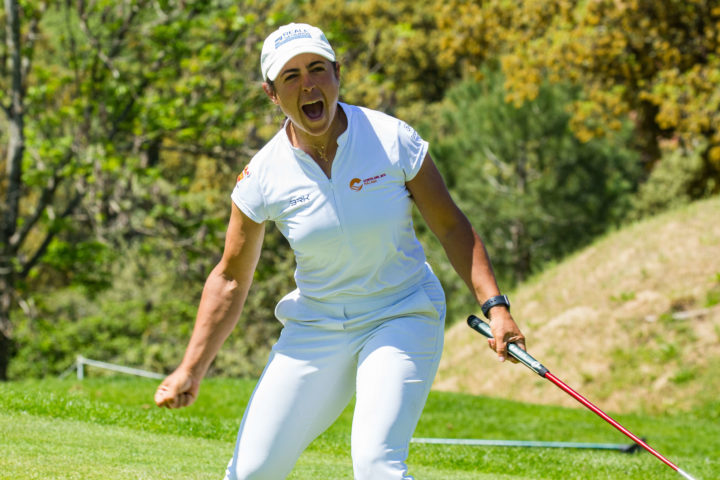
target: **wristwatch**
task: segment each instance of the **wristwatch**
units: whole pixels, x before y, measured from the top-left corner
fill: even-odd
[[[489,319],[489,313],[490,309],[496,306],[501,305],[505,305],[509,311],[510,307],[510,302],[507,295],[499,295],[491,297],[486,301],[485,301],[481,307],[482,312],[485,317]]]

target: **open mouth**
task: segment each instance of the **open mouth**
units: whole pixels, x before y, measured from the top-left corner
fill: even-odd
[[[314,102],[303,105],[302,108],[303,111],[308,118],[312,120],[316,120],[322,117],[324,109],[324,105],[322,101],[323,100],[319,100]]]

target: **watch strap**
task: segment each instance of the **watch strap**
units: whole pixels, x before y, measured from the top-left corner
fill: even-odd
[[[489,313],[490,309],[494,307],[499,305],[503,305],[510,309],[510,302],[507,295],[499,295],[491,297],[485,301],[481,307],[482,312],[485,317],[489,319]]]

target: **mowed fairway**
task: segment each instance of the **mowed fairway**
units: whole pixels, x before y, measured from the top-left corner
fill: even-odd
[[[253,381],[208,379],[202,387],[199,401],[192,407],[178,411],[159,409],[150,404],[156,382],[131,378],[91,378],[84,381],[25,381],[0,384],[0,479],[220,479],[232,452],[235,434],[245,404],[253,386]],[[631,454],[611,451],[411,444],[410,471],[417,479],[677,479],[679,475],[646,452]],[[586,409],[540,406],[460,394],[432,392],[415,436],[419,437],[472,438],[611,443],[629,443],[628,439]],[[720,433],[718,404],[666,417],[623,415],[615,418],[698,479],[716,479],[720,470]],[[349,441],[351,405],[331,428],[308,448],[289,479],[352,479]]]

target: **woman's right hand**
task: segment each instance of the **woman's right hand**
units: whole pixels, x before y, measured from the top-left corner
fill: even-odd
[[[191,405],[196,400],[199,390],[200,380],[194,379],[190,373],[184,370],[178,369],[167,377],[160,385],[155,393],[154,400],[158,407],[175,408],[181,408]]]
[[[180,408],[191,405],[197,399],[200,383],[212,361],[239,319],[247,296],[260,255],[265,231],[265,224],[255,222],[249,218],[233,203],[230,219],[226,236],[223,257],[209,275],[205,283],[194,328],[183,359],[179,367],[162,382],[155,393],[154,400],[159,407]]]

